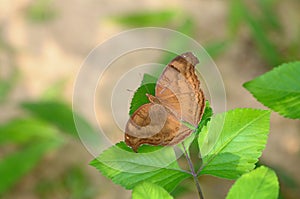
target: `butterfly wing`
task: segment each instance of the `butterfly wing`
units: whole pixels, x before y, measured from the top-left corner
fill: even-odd
[[[192,53],[188,52],[174,58],[167,66],[158,80],[156,86],[156,96],[159,100],[162,105],[173,111],[174,114],[178,119],[189,123],[196,127],[200,120],[204,111],[205,102],[205,98],[203,92],[200,88],[200,83],[195,72],[195,65],[200,62]]]
[[[136,110],[127,123],[125,131],[125,141],[127,145],[131,147],[135,151],[137,151],[138,147],[143,144],[158,145],[166,146],[173,140],[180,128],[181,124],[173,114],[169,112],[163,105],[157,104],[148,103],[143,105],[138,109]]]
[[[135,111],[127,123],[125,131],[125,141],[128,146],[132,147],[134,151],[137,151],[138,147],[143,144],[158,145],[164,146],[177,144],[190,134],[193,130],[184,125],[182,121],[190,123],[196,127],[201,119],[204,110],[205,102],[204,94],[200,88],[200,83],[195,73],[195,65],[200,61],[191,53],[185,53],[173,59],[167,66],[158,80],[155,89],[156,96],[150,96],[149,99],[152,103],[145,104]]]

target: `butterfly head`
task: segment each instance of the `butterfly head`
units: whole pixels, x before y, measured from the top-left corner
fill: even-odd
[[[160,104],[159,100],[154,96],[150,94],[146,93],[146,95],[149,101],[154,104]]]

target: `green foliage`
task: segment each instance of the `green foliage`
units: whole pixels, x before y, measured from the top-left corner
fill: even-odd
[[[143,182],[134,187],[134,188],[132,192],[132,199],[171,199],[173,198],[168,192],[161,187],[155,184],[147,182]]]
[[[36,0],[38,1],[34,1],[34,3],[29,6],[26,11],[26,15],[29,20],[38,23],[40,23],[52,20],[53,19],[57,16],[57,12],[54,8],[52,4],[53,4],[52,0]]]
[[[73,118],[73,113],[71,107],[67,104],[63,102],[55,101],[38,101],[36,102],[26,102],[22,103],[22,107],[36,117],[41,119],[57,127],[64,132],[68,133],[73,136],[78,137],[77,132],[75,124]]]
[[[271,8],[273,7],[273,2],[264,0],[255,3],[259,12],[258,14],[251,10],[249,6],[245,5],[245,2],[238,0],[231,0],[230,4],[229,17],[229,30],[231,34],[231,37],[235,37],[239,28],[243,22],[246,24],[250,31],[253,39],[262,57],[271,65],[277,65],[283,61],[281,54],[279,50],[273,41],[269,39],[273,29],[275,26],[278,30],[279,23],[278,19],[275,17],[276,15]],[[267,26],[267,24],[271,26]]]
[[[285,117],[296,119],[296,118],[300,119],[300,75],[300,62],[294,62],[290,63],[287,63],[275,68],[271,71],[264,74],[244,84],[244,87],[253,94],[254,97],[261,103]]]
[[[32,170],[49,151],[56,149],[62,145],[65,137],[61,132],[66,132],[75,136],[77,136],[71,108],[65,103],[55,101],[47,102],[37,101],[39,102],[27,102],[23,104],[23,108],[31,112],[32,117],[14,118],[7,122],[0,125],[0,146],[4,149],[15,149],[13,150],[8,150],[4,155],[0,161],[0,173],[1,177],[0,184],[0,195],[2,195],[10,189],[24,176]],[[82,119],[82,122],[88,123]],[[89,125],[90,128],[93,128]]]
[[[265,147],[270,126],[270,111],[250,109],[237,109],[224,113],[215,115],[199,135],[198,141],[199,143],[200,151],[203,162],[202,168],[200,174],[207,174],[230,179],[236,179],[244,173],[252,170],[261,155],[262,151]]]
[[[249,23],[248,18],[247,20],[248,15],[253,15],[253,19],[258,23],[260,24],[268,30],[279,30],[281,27],[281,25],[278,18],[275,7],[278,1],[276,0],[255,0],[251,2],[252,6],[256,8],[256,10],[252,9],[247,6],[245,1],[237,0],[230,0],[229,11],[229,29],[231,33],[232,34],[236,34],[238,30],[238,29],[242,24],[244,22]],[[252,25],[250,24],[246,24],[250,26]]]
[[[4,124],[0,125],[0,145],[12,143],[24,144],[28,143],[33,140],[38,140],[42,138],[45,139],[53,139],[58,137],[59,135],[56,129],[53,127],[44,122],[34,118],[17,118],[19,119],[14,119]]]
[[[207,174],[232,179],[236,179],[241,175],[252,170],[266,144],[267,135],[269,131],[269,121],[270,113],[269,111],[249,109],[237,109],[223,114],[216,114],[207,125],[200,133],[198,138],[203,164],[200,174]],[[105,176],[111,179],[114,183],[119,184],[127,189],[131,189],[140,182],[148,181],[156,184],[171,192],[182,180],[192,176],[188,172],[181,169],[176,162],[176,157],[172,148],[168,147],[159,148],[146,145],[142,146],[148,149],[146,154],[139,150],[139,153],[134,153],[131,148],[127,147],[123,141],[115,146],[110,147],[96,158],[90,164],[95,167]],[[151,148],[160,149],[158,153],[151,153]],[[204,118],[211,114],[208,108]]]
[[[39,142],[35,142],[30,145],[22,147],[22,149],[15,152],[9,154],[1,158],[0,163],[0,196],[10,189],[14,185],[27,173],[38,164],[38,163],[44,155],[48,151],[58,147],[62,143],[57,140],[40,140]]]
[[[52,179],[43,179],[37,184],[36,188],[39,198],[47,199],[54,198],[58,195],[62,198],[79,199],[91,199],[95,197],[96,191],[89,180],[88,177],[80,167],[75,165],[67,168],[65,172],[61,175]]]
[[[190,173],[182,172],[176,161],[176,158],[174,152],[171,147],[166,147],[158,152],[135,153],[133,152],[131,148],[127,147],[125,143],[121,142],[115,146],[113,146],[106,150],[90,163],[91,165],[95,167],[105,176],[111,179],[114,183],[119,184],[127,189],[131,189],[141,182],[144,181],[148,181],[157,184],[165,189],[170,192],[183,180],[190,177]],[[153,148],[150,146],[144,145],[143,148]]]
[[[7,191],[11,188],[27,173],[38,164],[40,160],[45,154],[51,150],[58,148],[62,143],[62,138],[54,127],[38,119],[34,118],[17,118],[1,125],[0,126],[0,146],[4,149],[10,146],[15,146],[18,150],[7,153],[1,158],[0,163],[0,195],[4,194]]]
[[[235,198],[244,199],[252,198],[267,199],[276,199],[278,198],[279,186],[278,180],[276,175],[274,171],[266,167],[262,166],[254,170],[249,173],[244,174],[242,177],[237,180],[230,190],[226,198],[227,199],[237,199]]]
[[[133,27],[137,27],[156,26],[165,26],[173,22],[181,16],[177,11],[173,10],[161,10],[159,11],[144,11],[136,13],[132,13],[125,15],[114,17],[113,16],[112,20],[120,24]]]

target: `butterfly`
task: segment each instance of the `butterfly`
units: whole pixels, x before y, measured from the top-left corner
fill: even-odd
[[[189,124],[197,128],[203,114],[205,106],[205,97],[203,92],[200,88],[200,82],[195,72],[195,65],[199,63],[199,60],[190,52],[186,52],[174,58],[165,68],[156,83],[155,92],[155,96],[150,94],[146,94],[150,102],[141,106],[132,114],[126,125],[125,132],[125,143],[129,146],[136,152],[141,144],[169,146],[180,143],[194,131],[186,124]]]

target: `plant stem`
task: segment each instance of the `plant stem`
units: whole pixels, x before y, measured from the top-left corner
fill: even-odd
[[[195,171],[193,164],[189,155],[187,151],[185,146],[184,145],[182,141],[182,144],[186,158],[188,162],[191,172],[192,176],[193,174],[194,182],[195,182],[198,193],[200,199],[204,199],[202,191],[200,185],[197,175],[197,173]]]

